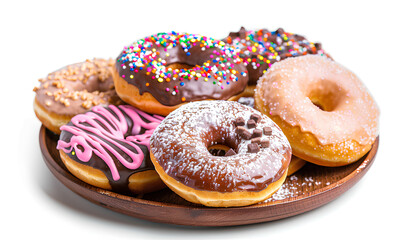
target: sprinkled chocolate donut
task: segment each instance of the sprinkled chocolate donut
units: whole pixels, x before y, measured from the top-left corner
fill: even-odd
[[[114,90],[114,84],[111,72],[111,68],[114,64],[114,60],[94,59],[83,62],[70,65],[51,73],[45,78],[39,78],[40,86],[34,88],[36,95],[34,103],[34,107],[35,113],[42,123],[50,130],[58,134],[60,133],[59,127],[69,122],[74,115],[86,112],[96,105],[121,104],[121,101]]]
[[[72,118],[70,123],[61,127],[61,132],[57,147],[59,149],[61,158],[68,169],[78,178],[92,185],[122,193],[143,193],[161,189],[165,186],[158,177],[150,160],[149,149],[149,139],[155,129],[164,118],[160,116],[147,114],[129,105],[122,105],[118,106],[110,105],[108,107],[98,106],[93,107],[90,111],[84,114],[79,114]]]
[[[189,201],[209,206],[242,206],[252,204],[266,199],[279,188],[285,179],[291,156],[291,148],[286,138],[279,127],[270,119],[256,110],[233,101],[200,101],[187,104],[168,115],[161,123],[152,135],[150,143],[151,149],[151,158],[156,170],[164,182],[179,195]],[[224,156],[213,156],[208,149],[216,145],[223,145],[230,148]]]
[[[171,32],[172,33],[160,33],[141,39],[126,47],[117,58],[114,76],[117,93],[123,100],[147,112],[166,115],[184,103],[200,100],[212,99],[226,100],[240,93],[245,89],[248,79],[246,68],[238,54],[237,50],[226,46],[224,42],[196,34],[192,34]]]
[[[262,29],[255,31],[251,31],[247,30],[242,26],[239,32],[231,32],[228,37],[223,40],[231,46],[239,50],[241,58],[243,58],[249,73],[249,78],[248,85],[255,86],[258,80],[272,64],[287,58],[311,54],[326,55],[320,43],[313,43],[309,41],[304,37],[300,35],[287,32],[280,28],[275,31],[271,32],[266,29]]]

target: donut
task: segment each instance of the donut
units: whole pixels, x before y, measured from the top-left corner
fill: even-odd
[[[235,48],[239,51],[240,55],[247,67],[249,79],[247,88],[239,97],[253,96],[255,87],[258,80],[269,67],[274,63],[283,60],[287,58],[311,54],[326,55],[320,43],[313,43],[309,41],[303,36],[287,32],[280,28],[275,31],[271,32],[266,29],[260,29],[255,31],[247,30],[243,27],[238,32],[231,32],[227,37],[222,40],[228,44],[228,45]]]
[[[226,100],[240,93],[245,89],[248,79],[246,67],[236,51],[232,48],[226,46],[224,42],[196,34],[170,32],[157,34],[141,39],[126,47],[117,58],[113,72],[116,90],[119,96],[126,102],[144,111],[165,116],[183,104],[193,101],[204,100]]]
[[[280,129],[273,121],[256,110],[233,101],[199,101],[186,104],[169,114],[156,129],[150,139],[151,160],[157,172],[166,185],[179,195],[188,201],[211,207],[225,207],[250,205],[264,200],[279,189],[285,180],[291,156],[291,147]],[[208,149],[216,145],[226,145],[229,150],[222,156],[213,156]]]
[[[111,68],[114,64],[114,60],[94,59],[83,62],[70,65],[51,73],[45,78],[39,78],[40,86],[33,89],[36,94],[34,102],[34,110],[36,115],[43,125],[56,134],[60,134],[59,128],[63,125],[67,124],[73,116],[88,111],[94,106],[99,105],[118,104],[122,103],[115,91],[113,79],[111,73]]]
[[[292,175],[302,168],[302,167],[306,165],[307,162],[304,160],[295,156],[296,155],[292,155],[292,157],[289,166],[287,174],[287,176],[291,176]]]
[[[292,175],[303,167],[306,163],[304,160],[293,155],[292,156],[287,173],[287,177]],[[210,148],[209,149],[210,153],[214,155],[220,156],[224,156],[224,155],[229,149],[220,145],[217,145]],[[255,102],[254,97],[241,97],[236,101],[246,106],[253,108],[255,108],[254,104]]]
[[[154,130],[162,120],[161,116],[147,114],[129,105],[122,105],[118,106],[110,105],[106,107],[98,105],[94,107],[88,112],[74,116],[68,124],[61,127],[61,133],[57,146],[63,163],[72,174],[81,180],[91,185],[123,194],[140,194],[159,190],[165,187],[155,170],[150,160],[149,147],[149,139]]]
[[[292,147],[294,155],[312,163],[325,166],[340,166],[349,164],[358,160],[370,150],[379,132],[379,108],[359,78],[351,71],[326,57],[314,55],[308,55],[288,59],[274,64],[258,81],[255,94],[255,102],[256,108],[276,122],[287,137]]]

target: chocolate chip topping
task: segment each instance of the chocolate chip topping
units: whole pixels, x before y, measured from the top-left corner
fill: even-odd
[[[251,144],[252,143],[260,144],[261,142],[261,138],[259,137],[255,137],[257,138],[252,138],[251,140]]]
[[[264,135],[272,135],[272,131],[271,127],[264,127],[263,130]]]
[[[252,114],[250,117],[250,119],[254,120],[257,124],[258,123],[261,121],[261,116],[257,114]]]
[[[244,126],[245,124],[245,120],[241,117],[237,117],[239,118],[235,119],[235,122],[234,122],[236,126]]]
[[[262,144],[260,145],[264,148],[268,148],[270,145],[270,143],[268,139],[263,139],[260,144]]]
[[[255,128],[256,126],[256,121],[252,119],[249,119],[247,122],[247,127],[251,129],[251,128]]]
[[[252,135],[253,136],[250,138],[255,138],[263,136],[262,135],[262,130],[260,129],[254,129]]]
[[[250,143],[249,145],[248,143],[248,152],[251,153],[256,153],[260,151],[260,149],[258,145],[259,144],[254,143]]]
[[[252,134],[244,127],[240,126],[236,128],[236,132],[243,138],[246,140],[252,139],[251,138]]]
[[[262,116],[254,113],[250,117],[250,118],[246,123],[247,123],[245,128],[245,121],[242,117],[239,117],[234,120],[234,124],[237,126],[236,133],[242,138],[246,140],[251,140],[251,142],[248,146],[248,153],[255,153],[259,151],[260,147],[266,148],[270,146],[269,138],[263,140],[260,138],[264,135],[272,135],[272,127],[263,127],[263,129],[256,129],[257,125],[261,120]],[[255,128],[252,133],[246,129],[251,129]]]
[[[229,149],[228,152],[226,152],[225,156],[224,154],[225,157],[232,156],[237,154],[233,149]]]

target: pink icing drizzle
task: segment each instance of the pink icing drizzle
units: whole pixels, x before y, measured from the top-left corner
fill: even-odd
[[[80,114],[73,117],[71,121],[75,126],[65,125],[60,128],[61,131],[67,131],[73,135],[68,143],[59,139],[57,149],[62,150],[66,153],[74,152],[80,161],[87,162],[91,159],[93,153],[103,160],[109,168],[112,176],[115,181],[120,180],[120,175],[110,153],[123,165],[129,169],[135,169],[141,166],[144,158],[144,155],[138,144],[147,146],[149,149],[149,140],[154,130],[164,118],[160,116],[156,115],[151,116],[131,106],[127,105],[116,106],[110,105],[107,107],[114,112],[115,116],[106,108],[102,106],[94,106],[91,111],[84,114]],[[133,123],[132,130],[129,136],[125,138],[124,137],[128,130],[128,124],[123,112],[131,119]],[[103,140],[107,141],[128,155],[131,159],[126,159],[112,146]],[[141,129],[147,129],[144,133],[140,135]],[[151,122],[145,122],[142,117],[147,120]],[[132,147],[132,149],[127,148],[125,145]],[[82,150],[76,146],[82,146]]]

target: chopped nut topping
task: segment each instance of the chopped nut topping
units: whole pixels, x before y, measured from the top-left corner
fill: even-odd
[[[106,94],[98,90],[89,93],[86,89],[78,91],[79,90],[73,90],[73,86],[94,81],[106,82],[106,86],[109,86],[110,90],[114,89],[111,78],[111,72],[109,68],[115,65],[115,59],[105,60],[99,59],[87,60],[80,64],[75,64],[67,66],[61,69],[49,74],[44,78],[38,79],[40,86],[34,87],[32,91],[37,92],[37,97],[41,97],[39,89],[43,89],[42,94],[44,97],[39,99],[40,101],[45,103],[46,106],[50,106],[55,102],[62,104],[67,107],[72,105],[75,100],[77,104],[79,104],[84,108],[89,109],[94,105],[98,105],[107,103],[109,98],[108,93]],[[76,82],[80,81],[80,83],[72,83],[69,81]],[[111,79],[111,83],[107,82]]]
[[[87,108],[85,109],[90,109],[92,106],[92,102],[90,101],[85,101],[82,103],[82,107]]]

